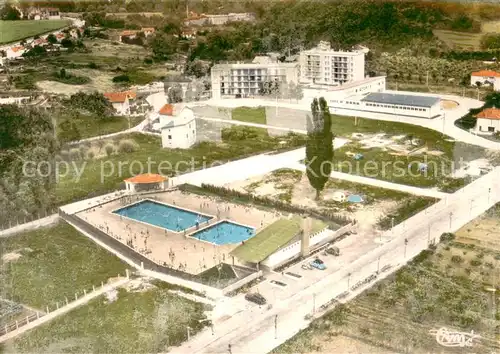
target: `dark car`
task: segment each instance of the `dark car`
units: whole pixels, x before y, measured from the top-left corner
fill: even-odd
[[[261,294],[257,293],[248,293],[245,295],[245,299],[251,302],[253,302],[259,305],[264,305],[268,302],[267,301]]]

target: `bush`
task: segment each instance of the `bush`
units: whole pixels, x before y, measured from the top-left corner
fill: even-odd
[[[463,262],[463,261],[462,257],[458,255],[455,255],[451,257],[451,261],[454,263],[459,264]]]
[[[93,62],[90,62],[87,66],[89,67],[87,68],[93,69],[97,69],[99,68],[97,64]]]
[[[138,145],[132,140],[121,140],[119,143],[118,148],[118,152],[121,153],[130,153],[135,151],[138,149]]]
[[[106,144],[104,147],[107,157],[108,156],[112,155],[115,149],[113,144]]]
[[[483,263],[481,261],[477,259],[474,259],[470,261],[471,266],[479,266]]]
[[[93,151],[89,151],[87,154],[87,159],[91,160],[95,157],[95,153]]]
[[[130,79],[128,75],[124,74],[122,75],[120,75],[113,77],[112,81],[115,83],[126,83],[130,82]]]
[[[440,242],[442,242],[451,241],[455,239],[455,235],[452,233],[443,233],[440,237]]]
[[[88,150],[88,148],[87,147],[82,145],[82,146],[79,147],[80,155],[82,158],[85,157]]]

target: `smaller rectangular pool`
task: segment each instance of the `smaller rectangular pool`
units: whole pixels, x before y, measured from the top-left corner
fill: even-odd
[[[191,237],[219,245],[232,244],[237,244],[250,238],[255,235],[255,229],[250,227],[230,222],[231,221],[222,221],[190,235]]]
[[[177,232],[180,232],[191,227],[196,226],[197,223],[201,224],[213,218],[212,217],[161,203],[150,200],[144,200],[139,202],[114,211],[113,213],[138,221],[143,222]]]

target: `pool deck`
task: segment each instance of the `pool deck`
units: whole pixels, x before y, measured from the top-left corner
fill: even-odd
[[[80,212],[75,215],[79,217],[110,235],[124,244],[128,242],[137,251],[159,264],[165,263],[183,271],[193,274],[197,274],[216,265],[221,262],[232,263],[232,258],[227,254],[241,244],[217,245],[188,236],[196,231],[196,227],[188,229],[186,233],[169,231],[156,226],[126,218],[112,213],[114,210],[122,208],[137,201],[134,196],[131,200],[126,201],[118,200],[112,201],[95,208]],[[252,207],[230,203],[214,197],[211,198],[194,194],[183,193],[179,191],[173,191],[166,193],[160,193],[143,196],[142,199],[149,199],[209,215],[221,215],[209,221],[210,226],[222,220],[227,220],[255,228],[257,233],[262,228],[274,222],[280,216],[271,212],[266,212]],[[200,225],[200,230],[206,226]]]

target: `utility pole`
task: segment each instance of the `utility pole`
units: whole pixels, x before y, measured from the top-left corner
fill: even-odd
[[[489,205],[490,201],[491,188],[488,188],[488,203]]]
[[[315,295],[313,292],[313,315],[315,312]]]
[[[450,212],[449,217],[449,227],[451,233],[452,223],[452,218],[453,214],[454,213]]]
[[[350,273],[348,273],[348,280],[347,289],[348,287],[347,291],[349,291],[350,287],[350,279],[352,274]]]
[[[426,85],[428,88],[429,84],[429,72],[427,69],[426,76]]]
[[[407,249],[408,239],[405,238],[404,242],[405,246],[404,251],[404,259],[406,259],[406,253]]]

